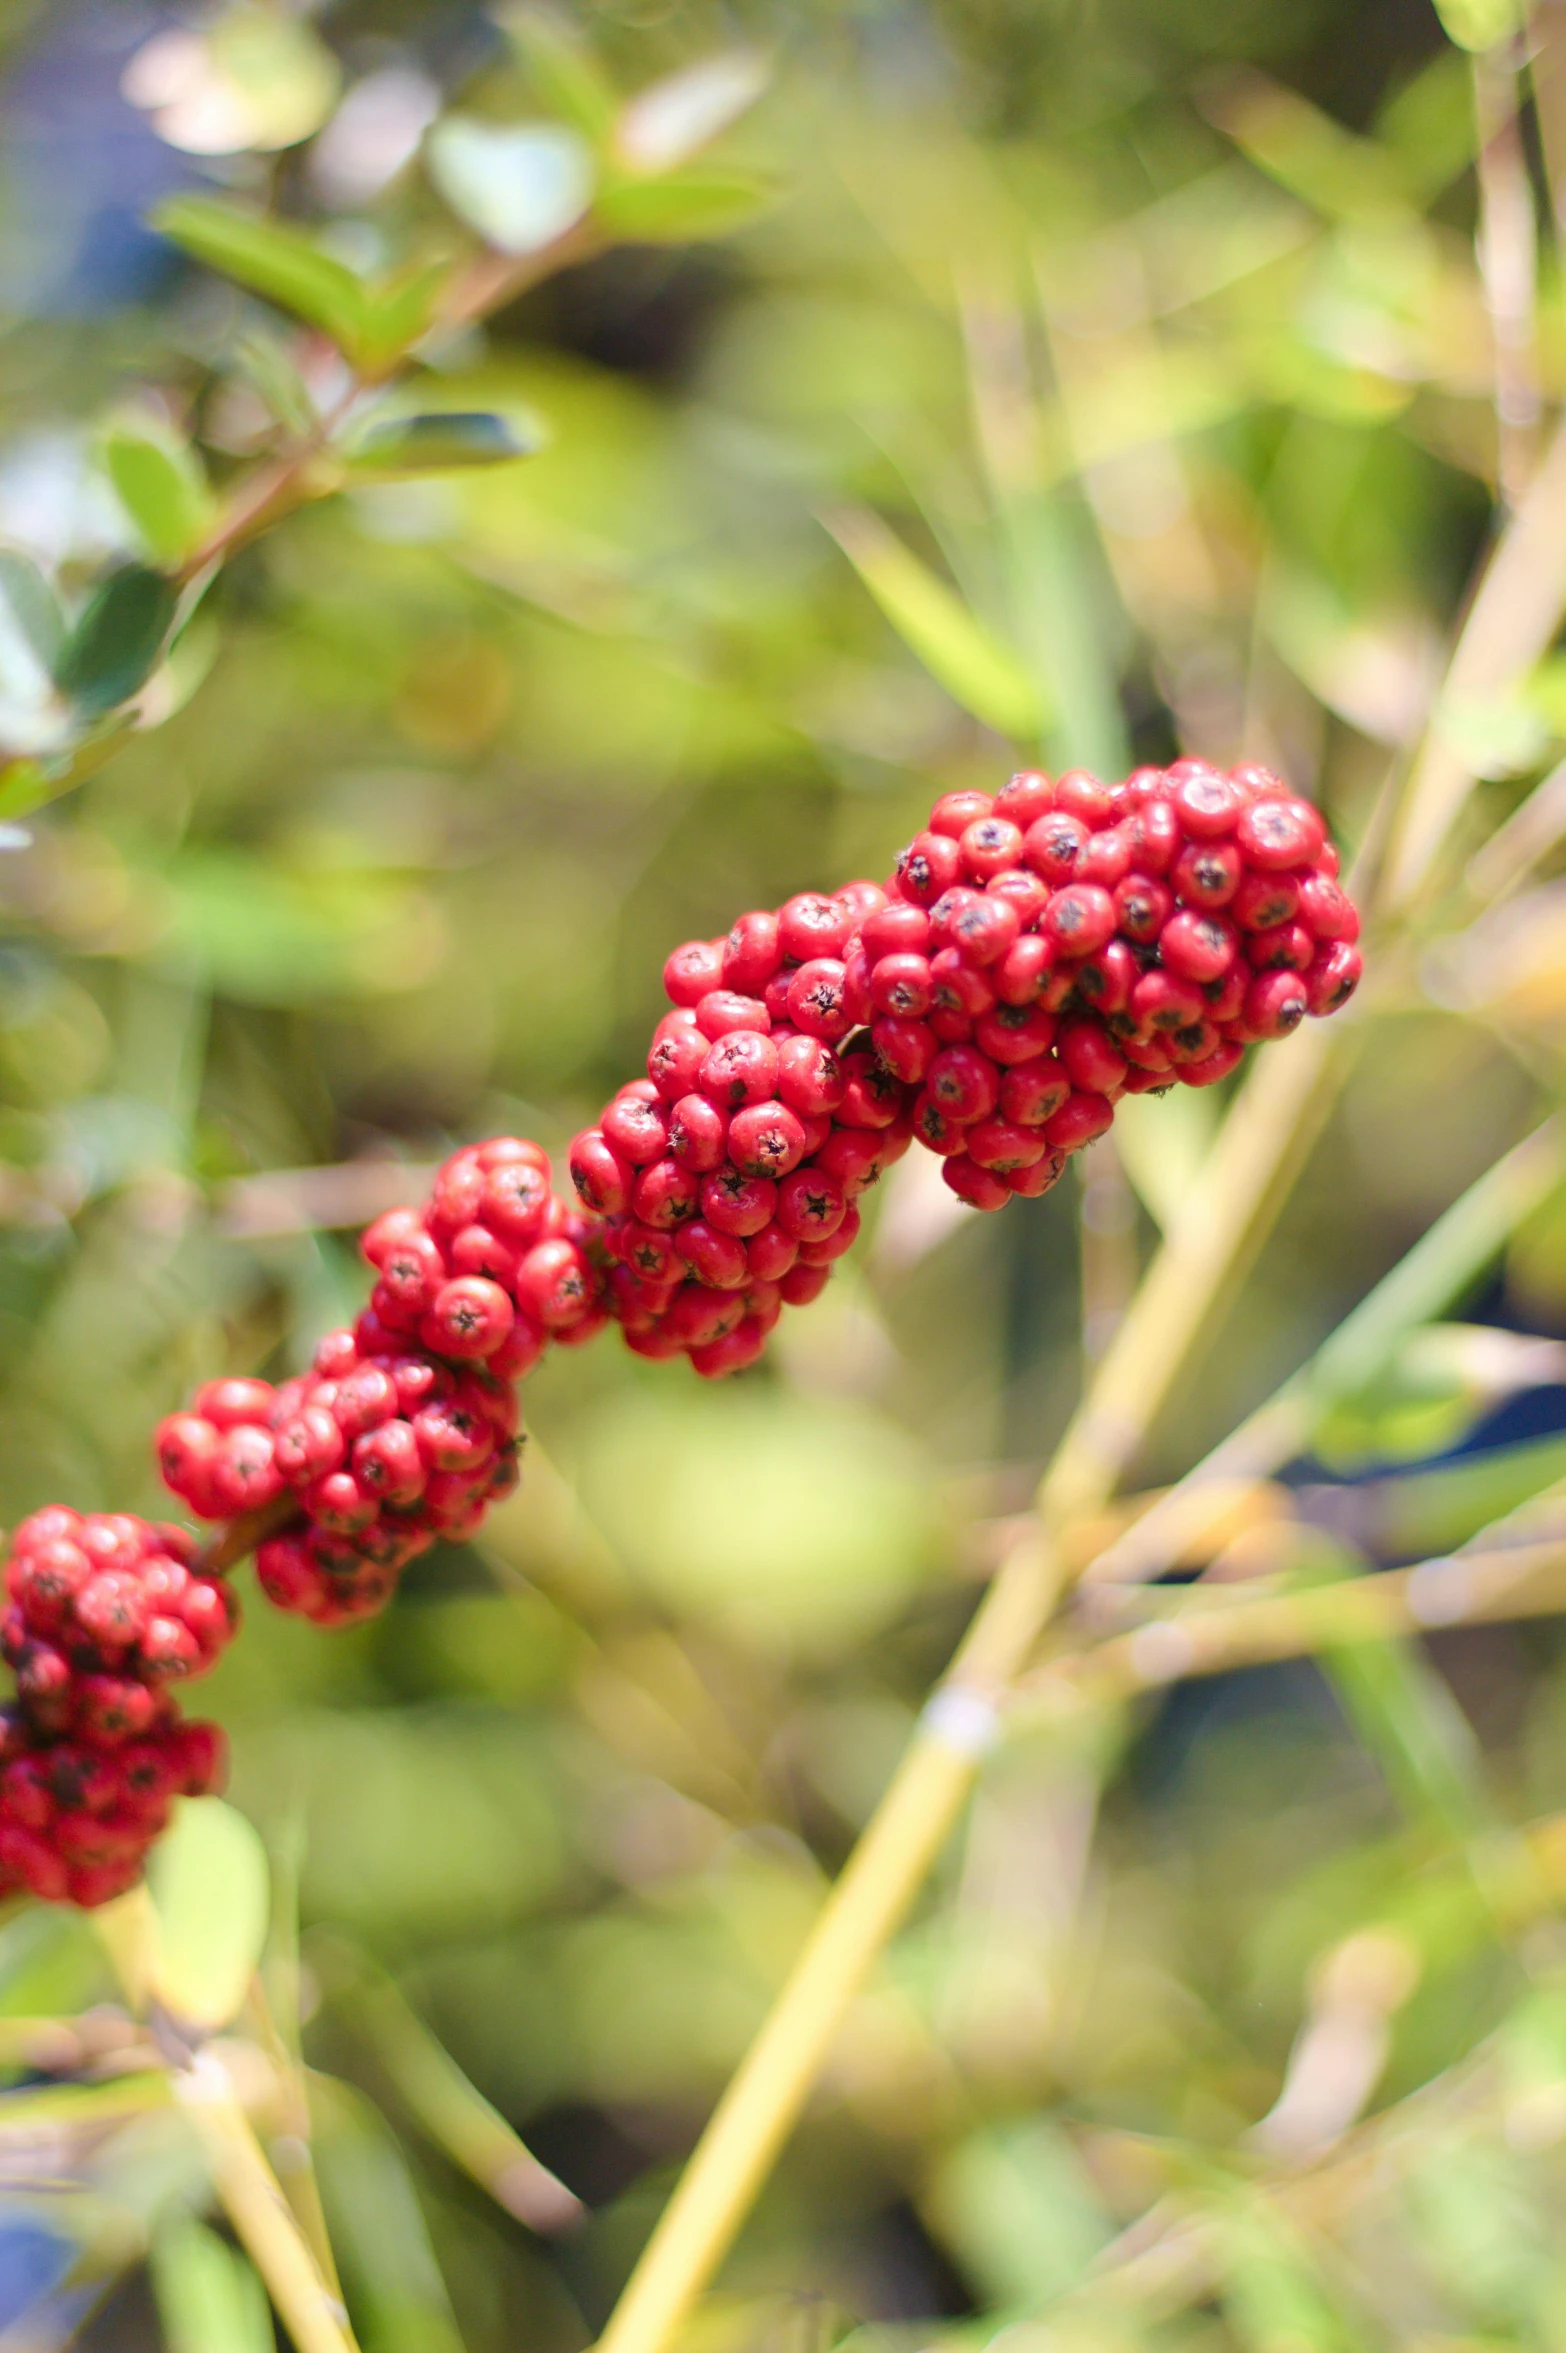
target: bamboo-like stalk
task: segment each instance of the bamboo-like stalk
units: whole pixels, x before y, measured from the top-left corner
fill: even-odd
[[[258,2271],[298,2353],[358,2353],[344,2306],[324,2279],[217,2053],[209,2047],[172,2077],[176,2100],[190,2119],[208,2159],[215,2190],[239,2240]]]
[[[1073,1522],[1102,1508],[1228,1290],[1253,1254],[1326,1118],[1344,1063],[1335,1040],[1314,1030],[1260,1060],[1237,1099],[1181,1216],[1171,1228],[1039,1487],[1038,1516],[1008,1552],[946,1680],[927,1707],[911,1747],[826,1904],[770,2015],[723,2095],[600,2340],[601,2353],[659,2353],[724,2256],[804,2102],[834,2036],[882,1946],[895,1933],[954,1824],[994,1725],[994,1700],[1027,1661],[1066,1581],[1059,1538]],[[1489,558],[1455,645],[1442,695],[1490,694],[1526,670],[1550,642],[1566,600],[1566,429],[1562,430]],[[1389,837],[1372,886],[1372,906],[1394,926],[1428,883],[1473,782],[1472,769],[1433,727],[1390,811]]]

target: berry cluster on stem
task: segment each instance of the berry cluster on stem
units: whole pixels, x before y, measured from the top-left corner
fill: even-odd
[[[1109,784],[1085,772],[1016,774],[997,794],[946,794],[885,883],[860,882],[742,915],[727,935],[678,947],[663,968],[671,1009],[657,1025],[644,1076],[623,1087],[569,1150],[574,1201],[557,1194],[541,1147],[513,1137],[463,1147],[442,1166],[426,1206],[382,1216],[361,1239],[375,1282],[363,1314],[319,1343],[310,1372],[277,1385],[244,1377],[209,1382],[156,1432],[162,1479],[197,1520],[222,1524],[203,1547],[186,1528],[50,1505],[12,1531],[1,1642],[18,1690],[0,1719],[0,1888],[95,1905],[132,1885],[175,1797],[220,1785],[224,1745],[216,1727],[181,1720],[170,1686],[213,1665],[239,1624],[226,1571],[253,1546],[267,1599],[324,1627],[349,1625],[385,1607],[405,1566],[438,1539],[466,1539],[518,1480],[518,1381],[553,1343],[580,1346],[612,1322],[643,1357],[686,1355],[700,1375],[720,1378],[755,1362],[785,1307],[814,1300],[860,1229],[859,1196],[916,1143],[938,1154],[950,1189],[981,1211],[1048,1191],[1073,1153],[1107,1130],[1123,1095],[1220,1082],[1255,1044],[1342,1005],[1359,981],[1358,920],[1318,813],[1266,769],[1181,761]]]

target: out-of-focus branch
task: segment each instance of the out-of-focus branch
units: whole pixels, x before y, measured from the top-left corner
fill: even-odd
[[[1520,120],[1523,88],[1521,42],[1508,42],[1473,59],[1479,199],[1476,256],[1493,338],[1498,482],[1502,501],[1514,508],[1525,493],[1532,468],[1541,409],[1537,344],[1537,226]]]

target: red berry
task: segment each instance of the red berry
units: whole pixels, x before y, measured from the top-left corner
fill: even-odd
[[[758,1360],[763,1351],[765,1336],[762,1326],[753,1318],[747,1317],[729,1334],[690,1350],[690,1362],[699,1375],[708,1379],[723,1378],[746,1368]]]
[[[931,812],[930,830],[937,835],[958,839],[970,825],[990,815],[993,805],[992,797],[973,790],[960,790],[940,796]]]
[[[721,1166],[727,1155],[728,1117],[706,1094],[693,1092],[680,1098],[673,1108],[668,1131],[669,1153],[683,1168],[702,1174]],[[734,1033],[742,1037],[757,1033]]]
[[[1159,954],[1164,967],[1176,976],[1200,985],[1221,979],[1236,959],[1238,943],[1234,927],[1224,916],[1183,908],[1166,922],[1158,937]]]
[[[849,910],[831,898],[815,893],[803,893],[788,900],[778,915],[778,941],[783,959],[800,964],[816,959],[840,957],[853,927]]]
[[[1108,892],[1098,885],[1077,883],[1053,893],[1046,907],[1039,926],[1063,956],[1088,957],[1104,946],[1116,932],[1115,905]]]
[[[1138,1031],[1170,1031],[1202,1018],[1206,1007],[1199,991],[1193,984],[1162,971],[1155,970],[1143,974],[1132,990],[1128,1011]]]
[[[749,1273],[755,1281],[778,1282],[798,1260],[798,1240],[774,1221],[747,1240],[746,1251]]]
[[[1050,1190],[1064,1171],[1067,1155],[1052,1148],[1035,1164],[1006,1172],[1003,1180],[1012,1194],[1027,1198],[1038,1198]]]
[[[1117,927],[1122,938],[1140,944],[1149,944],[1156,940],[1174,909],[1174,895],[1167,885],[1147,875],[1132,872],[1116,886],[1113,897]]]
[[[1204,1058],[1183,1064],[1177,1072],[1181,1083],[1188,1086],[1201,1087],[1218,1083],[1231,1074],[1242,1058],[1244,1049],[1237,1041],[1227,1041],[1221,1043]]]
[[[1249,865],[1269,873],[1310,865],[1318,856],[1325,842],[1325,828],[1317,811],[1306,801],[1290,797],[1259,800],[1246,807],[1235,829],[1235,838]]]
[[[928,1012],[934,999],[930,962],[921,954],[895,953],[884,956],[873,966],[869,985],[872,1004],[881,1014],[907,1019],[918,1019]]]
[[[695,1280],[683,1282],[673,1296],[663,1321],[662,1331],[676,1351],[705,1344],[736,1328],[744,1316],[744,1302],[737,1289],[729,1294]]]
[[[1037,875],[1025,868],[1006,869],[987,884],[987,895],[1002,898],[1013,907],[1024,933],[1034,924],[1050,894],[1050,886]]]
[[[1029,1126],[1041,1126],[1067,1100],[1072,1084],[1059,1061],[1052,1055],[1006,1071],[1001,1087],[999,1109],[1008,1122]]]
[[[550,1333],[557,1333],[579,1322],[589,1309],[593,1299],[593,1278],[589,1262],[578,1244],[561,1235],[536,1244],[521,1261],[516,1280],[516,1306]],[[506,1302],[509,1326],[511,1301]]]
[[[345,1469],[327,1474],[304,1491],[303,1500],[311,1518],[333,1534],[348,1536],[367,1528],[375,1518],[378,1507],[378,1497],[363,1485],[351,1471]]]
[[[754,1030],[766,1035],[771,1025],[771,1017],[765,1004],[755,998],[724,989],[715,989],[702,998],[696,1009],[696,1026],[710,1044],[734,1030]]]
[[[709,1041],[692,1023],[688,1028],[666,1031],[655,1039],[647,1060],[649,1080],[656,1085],[661,1100],[671,1103],[695,1088],[697,1075],[707,1052]]]
[[[969,1129],[966,1137],[967,1157],[979,1167],[1001,1175],[1034,1164],[1044,1157],[1048,1148],[1039,1129],[992,1116],[976,1123]]]
[[[961,853],[956,840],[943,833],[932,830],[919,834],[896,860],[896,884],[900,896],[918,906],[929,907],[958,880],[962,866]]]
[[[798,1166],[805,1156],[807,1145],[806,1129],[798,1116],[779,1101],[770,1101],[751,1106],[737,1113],[729,1124],[727,1143],[729,1159],[746,1177],[780,1179]]]
[[[722,987],[751,996],[758,996],[783,961],[783,951],[779,944],[779,918],[775,913],[755,911],[742,915],[731,930],[722,953]]]
[[[931,963],[934,1006],[937,1012],[953,1012],[970,1020],[987,1011],[998,1001],[996,991],[989,977],[968,960],[960,949],[948,945],[938,950]]]
[[[747,1175],[731,1165],[704,1179],[701,1196],[702,1221],[726,1236],[743,1238],[757,1233],[772,1221],[777,1199],[777,1187],[766,1178]],[[683,1239],[693,1230],[687,1225],[677,1246],[686,1258],[690,1258]]]
[[[505,1162],[488,1170],[477,1212],[483,1223],[508,1243],[521,1249],[544,1235],[552,1198],[547,1163],[541,1168],[534,1160]]]
[[[218,1432],[204,1417],[182,1412],[164,1418],[158,1425],[155,1442],[161,1476],[172,1493],[183,1498],[202,1518],[219,1516],[211,1498],[211,1469],[218,1442]]]
[[[830,1278],[830,1267],[799,1264],[780,1279],[779,1289],[785,1303],[794,1306],[808,1305],[821,1295]]]
[[[1304,925],[1288,921],[1264,930],[1250,932],[1245,941],[1246,956],[1253,969],[1263,971],[1289,969],[1302,972],[1310,965],[1316,951],[1316,943]]]
[[[1248,873],[1240,882],[1229,911],[1234,920],[1246,931],[1265,931],[1293,920],[1300,910],[1300,878],[1288,874]]]
[[[995,1109],[999,1094],[999,1073],[989,1058],[973,1047],[959,1046],[946,1049],[932,1061],[926,1082],[926,1092],[947,1119],[964,1125],[986,1116]]]
[[[1359,938],[1360,924],[1358,912],[1351,901],[1332,878],[1321,872],[1313,872],[1300,878],[1298,917],[1317,940],[1344,941],[1351,945]]]
[[[140,1579],[132,1571],[109,1569],[90,1577],[74,1596],[73,1613],[77,1624],[95,1641],[110,1649],[125,1647],[139,1639],[149,1619],[149,1602]]]
[[[1041,817],[1027,830],[1022,853],[1028,865],[1053,891],[1076,879],[1089,839],[1090,829],[1079,817],[1064,809],[1056,808]]]
[[[942,1155],[961,1153],[965,1149],[966,1127],[952,1119],[930,1095],[927,1088],[917,1098],[913,1108],[915,1135],[925,1148]]]
[[[924,1021],[889,1017],[875,1021],[870,1029],[873,1048],[885,1068],[905,1084],[918,1084],[925,1076],[939,1045],[934,1029]]]
[[[1245,872],[1240,852],[1232,841],[1202,841],[1189,842],[1174,863],[1168,879],[1184,903],[1211,911],[1226,906],[1234,899]]]
[[[706,993],[721,984],[723,973],[723,954],[720,948],[707,941],[691,941],[674,950],[663,966],[663,980],[666,993],[677,1007],[695,1007]]]
[[[1120,1013],[1129,1005],[1132,992],[1140,975],[1140,967],[1133,952],[1122,939],[1111,940],[1076,968],[1075,993],[1102,1017]]]
[[[229,1378],[205,1383],[199,1388],[193,1401],[193,1410],[221,1431],[252,1423],[266,1424],[270,1418],[275,1393],[270,1383],[253,1379]]]
[[[1077,1019],[1063,1024],[1055,1051],[1073,1089],[1112,1098],[1124,1084],[1127,1063],[1098,1022],[1091,1019]]]
[[[274,1440],[271,1432],[251,1424],[230,1428],[220,1440],[214,1454],[210,1477],[210,1495],[223,1512],[235,1516],[264,1508],[282,1492],[286,1480],[275,1460]]]
[[[842,1102],[848,1079],[839,1059],[825,1042],[809,1035],[787,1038],[779,1049],[777,1097],[804,1121],[834,1112]]]
[[[631,1165],[614,1150],[600,1129],[587,1130],[575,1137],[570,1148],[569,1170],[575,1190],[586,1207],[603,1217],[623,1214],[629,1204],[634,1178]]]
[[[428,1475],[416,1433],[410,1423],[397,1418],[360,1437],[355,1443],[352,1460],[353,1475],[362,1489],[383,1501],[406,1505],[416,1500],[422,1492]]]
[[[796,1026],[810,1036],[833,1043],[845,1035],[852,1025],[847,999],[845,966],[834,958],[816,958],[800,966],[790,980],[787,996],[790,1017]]]
[[[982,883],[1016,865],[1022,854],[1023,830],[1001,814],[994,813],[976,820],[964,829],[959,841],[965,868],[969,875]]]
[[[443,1399],[419,1409],[411,1422],[421,1458],[429,1472],[456,1473],[473,1470],[488,1461],[494,1449],[494,1433],[486,1417],[468,1402]]]
[[[1338,1009],[1353,993],[1362,975],[1363,961],[1358,949],[1345,940],[1340,940],[1320,950],[1304,976],[1309,1010],[1313,1015],[1324,1016]]]
[[[1043,1132],[1048,1145],[1067,1153],[1074,1152],[1107,1130],[1113,1122],[1113,1105],[1096,1091],[1074,1091],[1063,1106],[1045,1123]]]
[[[696,1214],[699,1201],[699,1177],[670,1157],[655,1163],[641,1173],[633,1194],[632,1209],[639,1221],[666,1230]]]
[[[1137,863],[1128,826],[1114,826],[1091,835],[1081,860],[1076,879],[1113,890]]]
[[[1258,977],[1247,992],[1243,1018],[1246,1035],[1258,1039],[1276,1039],[1289,1035],[1309,1009],[1308,991],[1303,976],[1295,970],[1287,969],[1267,973]]]
[[[641,1167],[661,1159],[667,1150],[667,1121],[660,1108],[628,1090],[622,1090],[605,1109],[600,1124],[605,1139],[622,1159],[633,1167]]]
[[[801,1242],[822,1238],[838,1229],[848,1208],[841,1185],[834,1177],[811,1166],[800,1168],[781,1181],[778,1190],[776,1220],[783,1230]]]
[[[726,1291],[737,1289],[748,1279],[748,1263],[742,1241],[733,1234],[720,1231],[706,1220],[698,1218],[681,1227],[676,1238],[676,1248],[700,1281],[710,1288]]]
[[[902,954],[925,955],[929,945],[929,919],[924,910],[903,900],[894,899],[864,922],[860,930],[861,941],[873,962],[884,956]]]
[[[858,1208],[851,1203],[846,1207],[843,1220],[832,1233],[802,1242],[800,1246],[800,1263],[807,1266],[826,1267],[848,1251],[858,1236],[861,1223]]]
[[[883,886],[866,880],[856,880],[842,886],[832,894],[835,903],[847,910],[850,918],[850,932],[858,931],[870,917],[884,908],[888,901],[888,892]]]
[[[767,1035],[744,1029],[728,1032],[709,1049],[698,1076],[698,1088],[712,1103],[730,1110],[769,1100],[774,1094],[778,1072],[778,1050]]]
[[[1053,787],[1047,774],[1039,770],[1024,770],[1014,774],[995,796],[994,814],[1020,827],[1023,831],[1053,805]]]
[[[1057,1015],[1038,1006],[1028,1007],[998,1005],[974,1024],[974,1046],[990,1060],[1004,1067],[1027,1063],[1049,1049],[1058,1026]]]
[[[1141,870],[1157,877],[1168,873],[1183,843],[1180,821],[1170,801],[1160,795],[1146,799],[1132,816],[1128,829],[1135,864]]]
[[[990,1211],[1003,1207],[1012,1196],[1002,1177],[990,1170],[981,1167],[965,1153],[943,1159],[941,1172],[943,1180],[958,1197],[978,1209]]]
[[[1174,796],[1174,806],[1186,836],[1204,841],[1232,834],[1249,804],[1249,796],[1243,786],[1213,770],[1182,761],[1171,774],[1180,777]]]

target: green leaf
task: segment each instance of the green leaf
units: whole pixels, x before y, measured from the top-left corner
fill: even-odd
[[[151,2270],[159,2315],[169,2353],[272,2353],[275,2343],[266,2294],[246,2257],[201,2223],[182,2215],[159,2229],[151,2251]]]
[[[57,686],[79,714],[99,717],[127,701],[148,679],[158,660],[177,612],[178,592],[173,580],[141,564],[129,564],[110,574],[93,594],[59,654],[55,675]]]
[[[268,1871],[263,1842],[246,1818],[216,1798],[181,1800],[170,1831],[155,1850],[148,1878],[158,1924],[158,1948],[152,1983],[158,1999],[181,2023],[212,2032],[231,2022],[246,1997],[265,1939],[268,1911]]]
[[[169,437],[118,425],[107,432],[102,445],[105,466],[116,493],[154,561],[165,566],[177,565],[197,546],[212,521],[213,501],[198,459],[190,447]]]
[[[431,326],[452,273],[447,261],[415,265],[366,293],[362,346],[363,358],[373,365],[395,358],[421,339]]]
[[[459,116],[448,116],[435,126],[426,143],[428,167],[435,186],[455,211],[495,249],[515,256],[534,252],[553,242],[585,214],[592,197],[596,169],[591,151],[578,134],[558,124],[502,126]]]
[[[1455,45],[1470,52],[1483,51],[1520,33],[1523,26],[1523,12],[1517,0],[1435,0],[1436,12],[1446,33]]]
[[[1342,1391],[1326,1400],[1313,1419],[1310,1442],[1321,1459],[1333,1470],[1353,1469],[1373,1460],[1412,1460],[1446,1451],[1499,1402],[1522,1389],[1559,1381],[1563,1376],[1560,1344],[1487,1326],[1439,1323],[1423,1325],[1404,1337],[1364,1388]]]
[[[57,749],[68,736],[70,721],[56,694],[55,672],[65,639],[65,622],[52,588],[29,556],[21,550],[0,545],[0,747],[12,754],[42,753]],[[4,787],[0,785],[0,814],[4,811]]]
[[[544,435],[519,421],[490,412],[435,412],[390,420],[374,427],[351,454],[350,463],[355,475],[416,477],[444,471],[492,466],[532,455],[542,444]]]
[[[1018,741],[1035,740],[1045,718],[1037,689],[1018,656],[969,611],[957,595],[889,532],[868,510],[839,510],[825,522],[892,626],[953,698],[985,724]]]
[[[304,232],[280,222],[208,198],[182,195],[164,200],[150,215],[154,227],[196,258],[279,306],[321,328],[352,356],[359,354],[366,323],[367,295],[360,278]]]
[[[596,144],[605,140],[613,129],[619,96],[573,27],[552,13],[537,8],[521,7],[503,11],[499,21],[522,55],[534,89],[549,109],[572,123]]]
[[[328,2230],[355,2323],[364,2341],[384,2353],[462,2353],[461,2340],[418,2196],[394,2137],[371,2102],[345,2084],[316,2074],[309,2084],[315,2129],[313,2143]]]
[[[595,205],[593,215],[607,236],[623,242],[673,243],[719,237],[745,226],[775,200],[775,186],[753,173],[715,165],[697,165],[657,179],[620,179],[605,187]]]
[[[664,174],[707,145],[755,102],[766,86],[770,74],[766,60],[758,52],[738,50],[717,56],[661,79],[641,91],[623,110],[615,134],[615,153],[630,172]]]
[[[257,332],[238,337],[234,353],[236,365],[254,386],[275,418],[292,434],[302,437],[313,432],[320,420],[302,376],[285,348],[273,336]]]

